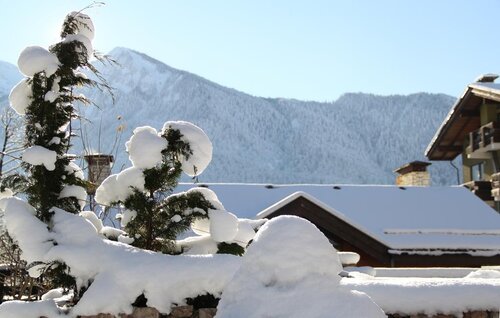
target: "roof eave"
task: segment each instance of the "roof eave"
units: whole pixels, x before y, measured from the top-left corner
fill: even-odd
[[[432,139],[424,153],[426,157],[430,160],[440,160],[432,157],[432,152],[434,152],[444,133],[449,127],[449,125],[456,116],[458,116],[459,112],[463,104],[462,101],[469,97],[472,89],[468,86],[464,91],[460,98],[458,98],[454,105],[453,105],[445,119],[441,125]]]

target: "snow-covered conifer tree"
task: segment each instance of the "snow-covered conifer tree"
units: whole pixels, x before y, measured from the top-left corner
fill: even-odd
[[[187,230],[196,220],[209,218],[210,214],[219,212],[227,215],[236,221],[234,228],[237,232],[237,218],[228,213],[211,190],[204,188],[195,188],[186,192],[172,194],[183,172],[194,178],[205,169],[211,160],[212,152],[212,145],[206,134],[197,126],[187,121],[166,122],[161,132],[149,126],[136,128],[126,146],[133,166],[107,178],[96,191],[96,201],[104,205],[122,205],[124,210],[120,216],[122,224],[128,235],[122,234],[117,239],[141,248],[169,253],[180,253],[174,243],[178,234]],[[231,244],[220,242],[226,253],[240,254],[244,251],[237,243],[228,248]]]
[[[23,165],[27,178],[24,187],[29,203],[36,212],[36,216],[50,227],[54,208],[59,208],[72,213],[79,213],[85,205],[87,195],[81,169],[72,161],[68,151],[71,145],[71,120],[78,116],[73,105],[78,102],[89,104],[89,100],[82,95],[74,93],[75,88],[85,86],[108,87],[105,81],[93,81],[79,71],[86,68],[95,73],[98,79],[103,80],[89,61],[91,57],[102,58],[94,54],[92,43],[94,36],[94,27],[90,18],[81,12],[73,12],[67,15],[62,27],[61,41],[51,46],[48,50],[39,46],[29,46],[22,51],[18,60],[19,71],[26,76],[12,89],[9,97],[10,105],[17,113],[25,117],[25,150],[22,154]],[[62,264],[53,265],[41,264],[34,266],[28,264],[32,275],[39,275],[43,271],[51,271],[56,285],[69,286],[73,284],[72,278],[65,274],[67,268]]]

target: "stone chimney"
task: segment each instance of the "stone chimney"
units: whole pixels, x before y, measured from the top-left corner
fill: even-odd
[[[428,162],[418,161],[413,161],[393,171],[398,174],[396,178],[396,185],[401,186],[430,186],[430,177],[427,167],[432,164]]]
[[[111,175],[111,168],[114,158],[112,155],[98,154],[91,154],[85,156],[85,160],[87,161],[88,165],[88,181],[93,184],[93,189],[90,189],[89,193],[92,194],[94,193],[96,188],[104,181],[104,179]]]

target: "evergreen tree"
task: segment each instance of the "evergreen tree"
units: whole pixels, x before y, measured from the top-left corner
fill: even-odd
[[[25,149],[22,159],[27,178],[13,176],[17,181],[26,181],[22,188],[27,195],[28,201],[36,210],[37,216],[51,228],[52,209],[56,207],[74,213],[79,213],[85,204],[86,196],[86,184],[79,168],[71,160],[68,151],[71,146],[71,120],[77,117],[74,104],[78,102],[89,104],[89,100],[81,94],[74,94],[77,87],[93,86],[101,89],[110,88],[88,60],[93,56],[102,61],[106,59],[94,53],[91,42],[94,35],[94,27],[89,17],[81,12],[73,12],[68,14],[62,26],[61,41],[52,46],[48,50],[37,46],[28,47],[21,52],[18,62],[19,70],[27,77],[14,87],[9,97],[12,108],[18,113],[25,116]],[[74,281],[68,274],[65,264],[27,264],[31,269],[38,271],[45,270],[55,286],[74,287]],[[91,80],[80,72],[84,68],[94,73],[98,80]]]
[[[108,177],[96,191],[96,201],[102,204],[113,206],[122,205],[124,212],[121,216],[123,225],[129,236],[118,238],[125,242],[130,242],[137,247],[167,253],[177,253],[173,243],[177,235],[187,230],[195,219],[208,218],[208,210],[219,208],[217,200],[211,200],[210,190],[198,189],[178,194],[172,194],[177,185],[183,171],[193,176],[203,171],[211,157],[211,144],[208,138],[202,130],[193,124],[185,122],[167,122],[160,134],[153,127],[140,127],[134,130],[134,134],[127,143],[127,147],[133,167],[126,169],[119,174]],[[202,152],[209,152],[209,159],[201,162],[201,167],[191,163],[193,156],[197,156],[200,146]],[[193,140],[202,141],[193,150]],[[197,136],[193,138],[185,135],[186,131]]]

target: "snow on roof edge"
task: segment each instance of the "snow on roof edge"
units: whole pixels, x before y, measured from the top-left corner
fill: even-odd
[[[500,83],[488,82],[476,82],[471,84],[468,86],[474,89],[477,89],[495,94],[500,94]]]
[[[444,120],[440,126],[431,140],[424,153],[424,154],[428,159],[428,155],[430,151],[434,144],[437,140],[442,131],[456,111],[457,107],[463,99],[470,89],[469,84],[464,91],[451,108]]]

